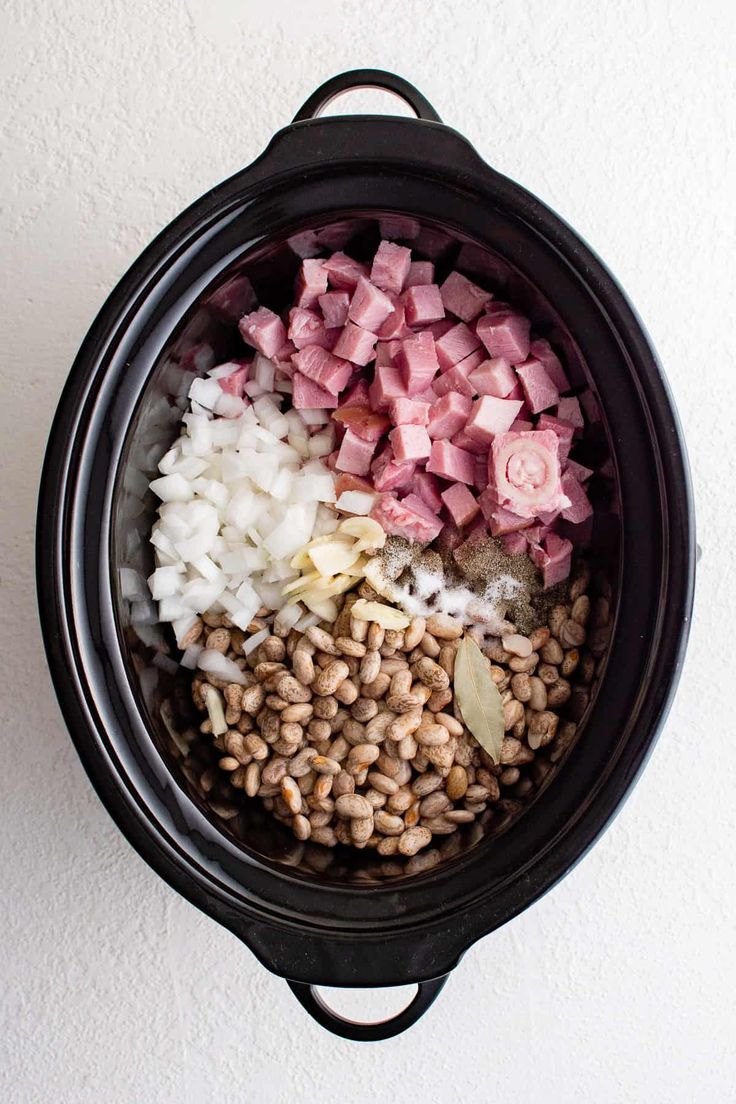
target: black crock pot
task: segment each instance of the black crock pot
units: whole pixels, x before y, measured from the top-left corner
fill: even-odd
[[[632,306],[600,260],[562,220],[524,189],[492,170],[457,132],[445,126],[419,92],[394,75],[366,69],[324,83],[253,164],[207,194],[170,224],[138,259],[107,300],[76,358],[54,421],[43,473],[37,529],[38,595],[49,664],[66,722],[90,778],[118,826],[146,861],[180,893],[243,940],[267,968],[286,978],[301,1003],[322,1025],[350,1039],[379,1039],[399,1033],[422,1015],[467,947],[523,910],[566,873],[608,824],[642,768],[665,717],[683,661],[693,593],[694,529],[688,469],[677,417],[652,346]],[[432,870],[385,879],[372,875],[365,851],[335,867],[305,856],[258,808],[247,809],[233,825],[207,806],[182,775],[170,706],[187,695],[137,582],[152,570],[147,538],[156,507],[146,485],[173,436],[204,344],[227,357],[247,274],[264,302],[277,305],[306,248],[318,241],[340,249],[347,237],[371,233],[376,221],[430,256],[446,257],[516,298],[565,357],[573,381],[599,415],[598,459],[613,487],[597,536],[597,549],[613,575],[614,632],[581,735],[556,778],[502,834],[475,837]],[[327,1010],[312,986],[391,986],[418,982],[416,999],[398,1017],[380,1024],[356,1025]],[[335,94],[357,86],[383,87],[403,97],[419,118],[364,116],[316,118]]]

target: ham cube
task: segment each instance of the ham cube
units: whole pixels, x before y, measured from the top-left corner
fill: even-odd
[[[432,444],[430,457],[426,467],[427,471],[438,475],[452,482],[459,482],[471,485],[474,483],[475,461],[473,454],[454,445],[450,442],[445,440],[435,440]]]
[[[319,346],[311,345],[293,354],[292,360],[298,371],[335,396],[346,386],[352,374],[352,365],[348,362],[338,358],[328,351]]]
[[[474,370],[484,360],[484,351],[478,349],[434,380],[432,387],[435,394],[440,397],[454,391],[471,398],[476,393],[470,378]]]
[[[389,297],[392,299],[393,307],[391,312],[386,319],[382,323],[377,332],[378,336],[381,340],[391,340],[408,336],[410,332],[406,324],[405,313],[405,306],[402,300],[397,297]]]
[[[439,482],[435,476],[425,471],[419,471],[415,475],[412,481],[412,486],[413,490],[436,515],[442,507],[442,501]]]
[[[551,532],[545,537],[543,546],[531,546],[530,555],[533,561],[542,571],[544,588],[546,589],[568,578],[570,571],[573,545],[571,541],[562,538]]]
[[[502,357],[512,365],[521,364],[529,355],[529,340],[530,320],[516,313],[486,314],[480,317],[476,325],[476,332],[492,358]]]
[[[459,363],[480,347],[481,341],[465,323],[461,322],[451,328],[436,340],[436,352],[440,367],[443,372]]]
[[[373,412],[369,405],[351,407],[341,405],[332,417],[336,424],[351,430],[360,437],[369,441],[378,441],[390,427],[389,419],[385,415]]]
[[[568,459],[565,467],[565,471],[570,473],[579,483],[585,483],[593,474],[593,470],[582,465],[572,459]]]
[[[324,323],[327,328],[343,327],[347,321],[350,296],[346,291],[330,291],[319,296],[318,303],[324,318]]]
[[[377,442],[366,440],[348,428],[343,438],[336,462],[336,468],[341,471],[364,477],[369,473]]]
[[[249,361],[239,360],[231,362],[232,371],[227,375],[218,377],[218,382],[222,391],[229,394],[239,397],[243,397],[243,388],[248,379],[249,370],[251,365]]]
[[[327,292],[328,274],[321,260],[313,259],[304,259],[300,267],[296,282],[295,293],[295,307],[310,308],[317,306],[319,297]]]
[[[458,447],[474,454],[477,462],[478,458],[482,457],[487,470],[487,461],[488,445],[480,442],[476,439],[471,437],[466,433],[464,427],[452,436],[452,444]],[[477,486],[477,476],[475,482]]]
[[[245,315],[239,321],[239,330],[245,342],[268,358],[273,357],[286,341],[287,337],[286,329],[280,317],[268,308],[260,307],[255,311]]]
[[[593,508],[584,489],[572,473],[568,470],[562,476],[561,482],[563,494],[570,500],[570,505],[561,510],[561,514],[564,519],[574,524],[578,524],[586,520],[593,514]]]
[[[411,249],[401,246],[389,241],[382,240],[374,257],[370,275],[371,282],[383,291],[397,295],[401,293],[408,275],[411,262]]]
[[[538,420],[537,428],[541,430],[550,430],[556,434],[559,440],[559,451],[560,463],[564,464],[571,449],[574,431],[572,426],[551,415],[546,414],[542,414]]]
[[[436,341],[450,330],[454,328],[455,323],[451,319],[444,318],[421,328],[423,332],[429,332]]]
[[[416,467],[413,462],[398,463],[395,459],[393,450],[389,444],[376,458],[371,465],[371,472],[375,491],[383,492],[405,488],[411,484]]]
[[[435,348],[435,342],[431,335],[425,331],[402,340],[399,353],[396,359],[402,375],[406,391],[409,396],[416,395],[426,390],[433,380],[439,369]]]
[[[428,426],[430,404],[416,399],[398,398],[391,401],[389,412],[391,421],[394,426],[411,425]]]
[[[306,308],[294,307],[289,312],[289,323],[288,336],[297,351],[310,345],[332,346],[334,344],[322,317],[315,311]]]
[[[487,455],[484,453],[476,455],[475,464],[475,471],[474,486],[481,492],[487,488],[488,484],[488,470]],[[453,443],[460,447],[466,447],[458,440],[453,438]],[[474,451],[468,447],[467,451]]]
[[[476,393],[480,395],[489,395],[501,399],[510,397],[518,382],[515,372],[508,362],[502,358],[486,359],[474,369],[468,378]]]
[[[440,290],[445,309],[466,323],[470,323],[485,309],[492,299],[492,295],[472,282],[459,272],[452,271],[442,285]]]
[[[567,397],[565,398],[560,398],[556,412],[556,417],[563,421],[567,422],[576,429],[584,429],[584,420],[579,401],[576,397]]]
[[[342,330],[334,347],[334,355],[342,358],[360,366],[365,366],[375,358],[374,348],[377,340],[376,334],[362,328],[349,321]]]
[[[369,515],[376,520],[388,534],[399,536],[413,542],[426,543],[436,539],[443,527],[442,520],[434,515],[431,517],[412,508],[412,503],[400,502],[391,494],[383,494]]]
[[[207,307],[227,322],[235,322],[250,310],[254,309],[257,303],[257,299],[251,283],[248,277],[240,275],[232,278],[216,290],[205,303]]]
[[[410,265],[408,275],[404,285],[405,289],[416,286],[429,285],[434,283],[434,277],[435,267],[433,261],[413,261]]]
[[[358,279],[350,304],[348,314],[349,319],[358,325],[371,332],[378,333],[382,324],[393,311],[394,306],[390,298],[381,290],[362,276]]]
[[[459,527],[467,525],[478,515],[480,508],[476,499],[466,485],[461,483],[455,483],[440,494],[455,524]]]
[[[292,404],[295,409],[333,409],[337,407],[337,397],[300,373],[295,371],[292,380]]]
[[[534,518],[541,512],[550,512],[570,504],[562,490],[561,481],[558,437],[550,430],[536,431],[525,433],[510,432],[494,437],[489,458],[489,491],[492,486],[500,506],[524,518]]]
[[[570,385],[561,363],[548,341],[544,339],[536,339],[531,343],[530,350],[531,356],[540,361],[543,365],[549,377],[560,393],[569,389]]]
[[[447,439],[452,438],[465,424],[472,410],[472,399],[455,391],[451,391],[443,396],[432,406],[429,417],[428,430],[429,437],[436,439],[442,438]]]
[[[370,403],[374,410],[381,411],[388,410],[392,401],[397,398],[407,397],[407,392],[402,375],[398,367],[392,364],[376,366],[374,380],[369,389],[369,395]]]
[[[405,292],[404,299],[406,324],[410,326],[429,324],[444,319],[445,312],[439,288],[436,284],[428,284],[411,287]]]
[[[381,366],[393,364],[393,359],[391,347],[394,343],[393,341],[384,341],[378,340],[376,347],[376,356],[375,363],[376,367]]]
[[[501,543],[504,551],[510,556],[525,554],[526,552],[527,540],[522,530],[516,532],[504,534],[501,538]]]
[[[422,425],[400,425],[389,432],[389,438],[396,460],[400,463],[410,461],[415,462],[426,458],[430,455],[431,443],[427,431]]]
[[[557,389],[540,361],[532,357],[516,367],[516,371],[522,387],[527,404],[532,414],[539,413],[557,404],[560,398]]]
[[[488,446],[495,435],[507,432],[517,416],[522,406],[520,401],[501,399],[485,395],[475,401],[465,427],[465,431],[468,437],[477,441],[481,444]]]
[[[359,279],[368,277],[368,270],[366,266],[356,261],[342,252],[336,252],[328,259],[321,262],[323,267],[327,272],[330,285],[334,288],[351,291],[355,289]]]
[[[339,405],[342,407],[370,406],[369,391],[369,385],[365,379],[359,378],[354,384],[347,389],[341,397]]]

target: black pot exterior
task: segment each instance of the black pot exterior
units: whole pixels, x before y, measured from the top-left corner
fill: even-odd
[[[369,116],[300,121],[278,133],[260,159],[189,207],[146,250],[107,300],[77,356],[56,415],[45,462],[38,516],[39,599],[49,662],[63,712],[81,758],[106,807],[135,848],[174,888],[240,937],[269,969],[300,984],[395,985],[432,980],[448,973],[471,944],[528,906],[569,870],[607,825],[640,772],[666,714],[682,664],[692,603],[694,564],[693,510],[686,457],[676,415],[654,351],[637,315],[603,264],[565,223],[528,192],[490,169],[460,135],[437,122]],[[147,382],[170,334],[207,288],[239,255],[309,225],[383,210],[449,226],[494,250],[553,303],[594,383],[606,419],[619,488],[620,540],[617,618],[608,661],[585,732],[556,780],[496,846],[486,841],[429,872],[380,885],[333,884],[263,859],[223,834],[171,779],[169,769],[155,750],[134,689],[116,612],[121,597],[115,576],[116,510],[132,425],[141,416]]]

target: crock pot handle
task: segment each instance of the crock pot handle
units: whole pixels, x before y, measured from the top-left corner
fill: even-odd
[[[386,90],[403,99],[413,110],[419,119],[435,122],[442,121],[430,103],[416,88],[403,78],[386,71],[375,69],[357,69],[334,76],[322,84],[307,100],[294,117],[294,123],[316,118],[329,103],[341,94],[347,91],[360,88],[372,88]]]
[[[353,1041],[381,1041],[398,1035],[414,1024],[426,1011],[438,995],[447,980],[448,974],[432,980],[418,983],[417,993],[407,1007],[389,1019],[373,1023],[359,1023],[343,1017],[332,1011],[322,999],[315,986],[300,982],[288,981],[289,986],[297,999],[311,1016],[322,1026],[334,1034]]]

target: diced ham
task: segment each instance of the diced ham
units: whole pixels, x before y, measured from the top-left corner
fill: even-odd
[[[421,328],[423,332],[430,332],[436,341],[450,330],[454,328],[455,323],[451,319],[444,318]]]
[[[510,428],[510,431],[517,432],[531,432],[534,428],[533,423],[524,419],[516,419]]]
[[[291,358],[296,349],[292,341],[287,340],[277,351],[273,358],[272,358],[282,372],[285,372],[290,379],[294,369]]]
[[[411,287],[434,284],[434,277],[435,267],[432,261],[413,261],[410,265],[408,275],[404,285],[405,289]]]
[[[351,430],[360,437],[369,441],[378,441],[390,427],[390,421],[385,415],[373,412],[369,405],[352,407],[342,406],[332,415],[333,421]]]
[[[412,483],[413,489],[431,510],[436,513],[442,508],[442,500],[440,494],[440,486],[439,482],[435,476],[425,471],[420,471],[415,474]]]
[[[316,383],[299,372],[295,372],[292,379],[293,390],[292,395],[292,404],[295,409],[333,409],[337,407],[337,397],[324,389]]]
[[[516,532],[527,529],[530,525],[530,519],[524,518],[498,505],[487,517],[489,528],[492,536],[501,536],[509,533]]]
[[[516,531],[516,532],[504,534],[501,538],[501,543],[504,551],[510,556],[520,555],[526,553],[527,541],[523,531]]]
[[[570,505],[562,509],[561,514],[564,519],[574,524],[580,524],[593,514],[593,508],[584,489],[572,473],[568,470],[562,476],[561,480],[563,493],[570,500]]]
[[[431,443],[427,431],[423,426],[412,424],[410,425],[401,425],[391,430],[389,434],[389,439],[393,448],[396,460],[400,463],[408,461],[416,462],[426,458],[430,455]]]
[[[531,343],[530,350],[531,355],[542,363],[549,377],[560,393],[569,389],[570,385],[565,372],[559,359],[546,339],[536,339]]]
[[[385,293],[362,276],[358,280],[350,304],[348,314],[349,319],[365,329],[377,334],[383,322],[389,317],[394,308],[392,301]]]
[[[375,334],[348,321],[342,330],[334,347],[334,355],[342,358],[360,366],[365,366],[375,358],[374,348],[378,337]]]
[[[434,439],[441,438],[448,439],[453,437],[465,424],[472,410],[472,399],[455,391],[450,391],[435,402],[430,411],[428,427],[428,436]]]
[[[526,518],[534,518],[542,511],[551,511],[569,505],[562,489],[561,485],[558,437],[550,430],[536,431],[525,433],[510,432],[496,436],[493,441],[489,461],[489,484],[493,486],[500,506]]]
[[[487,488],[488,484],[488,468],[487,457],[486,453],[476,454],[474,486],[481,492]],[[456,444],[460,447],[466,447],[461,441],[454,439],[452,444]],[[468,447],[467,451],[474,451]]]
[[[386,240],[382,240],[374,257],[370,275],[371,282],[383,291],[397,295],[401,293],[408,275],[411,262],[411,249]]]
[[[435,283],[410,287],[404,294],[405,313],[406,323],[410,326],[429,324],[444,318],[445,312],[439,288]]]
[[[416,395],[426,390],[439,370],[434,341],[430,333],[422,332],[402,340],[400,350],[396,359],[401,372],[407,394],[411,396]]]
[[[405,311],[405,306],[403,300],[397,297],[390,297],[392,301],[392,311],[382,323],[377,332],[379,339],[383,341],[396,339],[408,336],[411,332],[406,324]]]
[[[366,380],[361,377],[341,395],[339,406],[370,406],[369,390],[369,386]]]
[[[369,473],[377,442],[366,440],[348,428],[343,438],[336,462],[336,468],[341,471],[364,477]]]
[[[458,271],[452,271],[441,286],[441,294],[445,309],[466,323],[470,323],[485,309],[492,299],[492,295],[472,282]]]
[[[376,352],[375,367],[393,364],[393,358],[391,348],[394,343],[393,341],[384,341],[378,340],[376,347]]]
[[[206,306],[226,321],[234,322],[256,306],[257,300],[251,283],[247,276],[241,275],[232,278],[216,290],[206,302]]]
[[[410,541],[426,543],[435,539],[443,528],[442,518],[436,517],[430,518],[414,509],[389,494],[383,494],[369,515],[376,520],[388,534],[402,537]]]
[[[389,214],[379,216],[379,227],[382,238],[392,239],[413,239],[417,237],[420,231],[420,225],[417,219],[408,216],[397,214]]]
[[[565,421],[572,425],[575,429],[584,429],[584,420],[579,401],[576,397],[571,396],[569,397],[560,398],[556,411],[556,415],[560,420]]]
[[[423,499],[413,491],[400,499],[401,503],[427,519],[434,524],[436,519],[435,516],[435,511],[431,509]]]
[[[430,404],[416,399],[398,398],[391,401],[389,413],[391,421],[394,426],[411,425],[428,426]]]
[[[242,360],[232,361],[232,371],[228,374],[218,378],[218,382],[222,391],[229,394],[239,397],[243,397],[243,386],[247,382],[249,371],[251,365],[250,361]]]
[[[356,490],[367,493],[374,493],[374,488],[372,484],[366,480],[349,473],[338,473],[335,480],[335,491],[337,499],[343,492]]]
[[[498,398],[508,398],[518,383],[515,372],[508,362],[502,358],[486,359],[474,369],[468,378],[476,393],[480,395],[489,395]]]
[[[454,326],[436,340],[436,350],[440,368],[444,371],[452,367],[466,358],[480,346],[480,339],[465,323],[461,322]]]
[[[295,307],[311,308],[317,305],[319,297],[327,292],[328,274],[321,260],[313,259],[304,259],[300,267],[296,282],[295,293]]]
[[[347,320],[350,297],[346,291],[329,291],[319,296],[318,303],[323,315],[325,326],[331,328],[344,326]]]
[[[573,545],[571,541],[561,538],[551,531],[545,538],[543,546],[531,546],[530,551],[531,558],[542,571],[544,588],[546,589],[568,578],[570,571]]]
[[[452,444],[458,447],[474,454],[476,458],[483,457],[483,462],[487,470],[487,464],[488,444],[479,442],[478,440],[469,436],[464,427],[452,436]]]
[[[583,483],[593,475],[593,470],[569,458],[565,466],[565,471],[570,473],[579,483]]]
[[[334,288],[345,290],[354,290],[361,277],[367,279],[368,273],[368,267],[341,252],[336,252],[329,258],[321,262],[323,267],[327,272],[330,285]]]
[[[484,352],[478,349],[435,379],[432,386],[435,394],[440,397],[456,390],[467,397],[471,397],[476,393],[470,379],[473,371],[484,358]]]
[[[297,351],[310,345],[332,346],[333,342],[326,327],[322,316],[315,311],[307,308],[295,307],[289,311],[289,321],[288,336]]]
[[[529,340],[530,320],[516,313],[487,314],[481,316],[476,325],[476,332],[492,358],[502,357],[513,365],[522,363],[529,354]]]
[[[492,396],[483,395],[474,402],[464,430],[468,437],[477,441],[481,444],[488,446],[495,435],[507,432],[521,409],[522,403],[518,401],[496,398]]]
[[[312,345],[300,350],[291,357],[298,371],[335,396],[346,386],[352,374],[352,365],[347,361],[340,359],[321,347]]]
[[[395,460],[392,448],[389,444],[376,458],[371,465],[371,472],[375,491],[384,492],[407,487],[411,482],[417,466],[411,462],[399,463]]]
[[[532,414],[540,413],[559,403],[559,392],[550,378],[541,362],[533,357],[516,366],[516,371],[523,390],[525,399]]]
[[[243,316],[238,323],[240,332],[245,342],[269,358],[273,357],[279,349],[283,346],[287,339],[286,329],[283,322],[279,316],[266,307],[260,307],[256,310]]]
[[[465,484],[455,483],[441,493],[441,497],[453,520],[458,527],[465,526],[475,518],[479,512],[480,508],[476,499]]]
[[[391,364],[376,366],[374,380],[369,388],[370,403],[374,410],[385,411],[389,409],[391,401],[396,398],[407,397],[408,393],[401,373],[398,366]]]
[[[561,466],[566,461],[572,445],[574,430],[571,425],[551,415],[543,413],[538,420],[537,427],[540,430],[550,430],[556,434],[559,439],[559,454]]]
[[[430,458],[425,469],[452,482],[456,481],[472,485],[474,481],[475,460],[473,454],[454,445],[450,442],[445,440],[435,440],[432,444]]]

